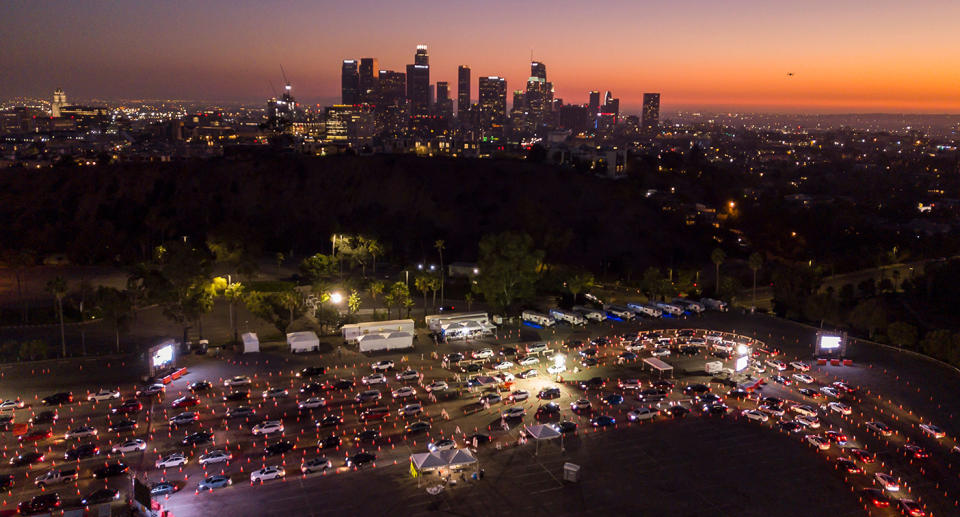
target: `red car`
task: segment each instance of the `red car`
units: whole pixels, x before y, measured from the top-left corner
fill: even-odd
[[[915,458],[920,459],[924,459],[930,456],[929,452],[924,448],[914,444],[905,444],[904,449],[908,455],[911,455]]]
[[[126,414],[140,412],[143,408],[142,404],[139,400],[131,399],[126,401],[125,401],[120,405],[111,409],[112,413],[119,414]]]
[[[384,420],[388,415],[390,411],[386,408],[372,408],[364,411],[360,416],[360,420]]]
[[[177,408],[182,408],[195,406],[201,404],[198,398],[191,396],[186,396],[175,400],[172,404],[172,407]]]
[[[20,436],[19,439],[22,442],[31,442],[40,441],[49,438],[53,436],[52,430],[47,429],[45,430],[35,430],[28,433]]]
[[[829,430],[824,433],[829,440],[838,444],[842,444],[848,441],[847,437],[843,433],[833,430]]]

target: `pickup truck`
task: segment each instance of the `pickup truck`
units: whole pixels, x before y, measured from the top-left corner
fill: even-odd
[[[48,485],[60,484],[78,480],[78,471],[75,469],[52,469],[35,479],[35,485],[42,488]]]

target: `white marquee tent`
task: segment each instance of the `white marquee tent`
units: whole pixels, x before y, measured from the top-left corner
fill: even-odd
[[[243,353],[248,353],[259,352],[260,350],[258,337],[256,333],[249,332],[245,333],[241,336],[243,343]]]
[[[290,347],[290,351],[293,353],[319,350],[319,338],[313,331],[300,331],[300,332],[287,333],[287,341]]]

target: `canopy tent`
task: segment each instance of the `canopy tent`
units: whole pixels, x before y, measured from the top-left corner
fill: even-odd
[[[249,332],[241,335],[242,340],[243,344],[243,353],[248,353],[259,352],[260,350],[258,337],[256,333]]]
[[[418,471],[423,472],[435,470],[447,466],[447,462],[441,453],[446,451],[441,451],[437,452],[414,453],[411,457],[411,462]]]
[[[359,352],[366,352],[384,350],[396,350],[413,348],[413,334],[405,331],[399,331],[388,333],[373,333],[360,336],[357,339]]]
[[[669,371],[672,377],[673,367],[667,363],[654,357],[643,359],[643,363],[658,371],[662,378],[663,373]]]
[[[528,436],[534,439],[536,442],[535,456],[539,451],[539,445],[541,441],[550,440],[561,438],[561,451],[564,451],[563,440],[563,435],[551,425],[538,424],[536,425],[525,425],[525,430]]]
[[[418,486],[419,484],[419,479],[423,473],[445,468],[457,468],[469,465],[476,464],[478,461],[468,449],[452,449],[448,450],[412,454],[410,458],[411,464],[411,473],[418,478]]]
[[[452,450],[442,452],[451,452],[453,453],[448,460],[448,467],[459,467],[474,464],[478,461],[476,457],[474,457],[470,451],[466,449],[454,449]]]
[[[293,353],[305,351],[312,351],[319,350],[319,339],[315,333],[311,331],[300,331],[300,332],[287,333],[287,341],[290,347],[290,351]]]
[[[443,335],[448,339],[467,339],[493,333],[496,328],[495,326],[485,321],[469,320],[458,320],[447,323],[442,323],[441,328]]]

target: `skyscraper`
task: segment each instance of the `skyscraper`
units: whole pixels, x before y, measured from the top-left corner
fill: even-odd
[[[592,117],[594,117],[599,113],[600,109],[600,91],[589,91],[589,99],[588,108],[590,111]]]
[[[643,93],[642,118],[641,126],[644,131],[649,132],[656,132],[659,128],[660,93]]]
[[[376,98],[379,78],[379,73],[378,62],[376,58],[361,58],[359,68],[359,89],[360,101],[364,103],[370,103],[372,104],[377,102]]]
[[[436,84],[436,113],[448,119],[452,117],[453,107],[453,103],[449,93],[449,84],[445,81],[438,81]]]
[[[360,104],[360,91],[358,65],[356,60],[344,60],[342,64],[341,90],[342,104],[347,105]]]
[[[546,68],[544,64],[539,62],[531,62],[531,74],[527,82],[525,98],[529,121],[528,125],[531,130],[535,132],[547,122],[549,113],[552,107],[553,93],[553,88],[551,83],[547,82]]]
[[[531,78],[537,78],[543,81],[546,81],[546,68],[544,64],[539,62],[531,62]]]
[[[55,119],[61,116],[61,108],[67,105],[67,100],[66,96],[64,92],[61,88],[57,88],[54,92],[52,101],[51,106],[52,115]]]
[[[458,116],[470,110],[471,102],[471,70],[469,66],[461,65],[458,68],[458,91],[457,106]]]
[[[380,70],[378,75],[379,79],[379,95],[378,103],[382,106],[398,106],[404,104],[406,83],[406,77],[404,73],[387,70]]]
[[[506,96],[507,92],[506,79],[498,76],[485,76],[479,78],[479,99],[478,106],[480,118],[480,128],[483,133],[491,136],[502,135],[502,127],[506,120],[507,108]]]
[[[418,45],[415,56],[414,64],[407,65],[407,98],[411,104],[411,113],[416,115],[429,113],[430,103],[430,76],[429,59],[426,45]]]

